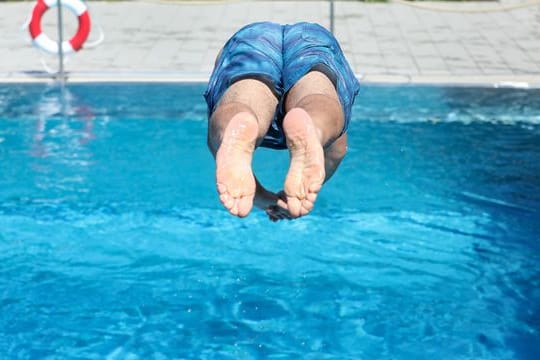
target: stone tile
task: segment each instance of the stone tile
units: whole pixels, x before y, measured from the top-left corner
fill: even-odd
[[[448,70],[442,69],[440,68],[436,69],[422,68],[421,72],[419,72],[423,75],[451,75],[451,72]]]
[[[540,64],[540,51],[531,51],[533,52],[528,52],[528,55],[535,63]]]
[[[444,60],[441,58],[437,56],[416,56],[415,61],[420,70],[420,71],[427,70],[438,70],[438,69],[442,70],[447,71],[447,66]]]
[[[354,54],[353,56],[354,62],[358,64],[361,67],[366,66],[373,67],[382,66],[384,67],[385,62],[385,58],[382,56],[376,56],[364,54]]]
[[[474,75],[478,74],[479,70],[479,68],[474,66],[457,66],[451,68],[451,73],[455,75]]]
[[[435,45],[439,53],[444,59],[457,60],[469,60],[470,56],[465,47],[461,43],[457,42],[437,42]]]
[[[439,53],[436,47],[436,46],[431,43],[427,43],[417,44],[409,43],[408,47],[409,47],[411,54],[418,58],[419,57],[434,57],[438,55]]]
[[[463,14],[429,11],[392,3],[368,3],[348,1],[336,3],[336,34],[353,69],[373,75],[408,77],[415,74],[433,76],[494,76],[501,75],[531,77],[540,74],[540,18],[536,9],[531,8],[499,13]],[[117,2],[93,2],[89,4],[91,15],[105,30],[105,41],[98,48],[78,52],[67,65],[69,71],[147,71],[198,72],[209,75],[216,55],[227,39],[242,26],[253,21],[269,20],[283,23],[303,20],[317,22],[329,27],[329,3],[325,1],[259,1],[201,4],[179,3]],[[0,73],[41,70],[40,53],[24,40],[25,33],[18,30],[32,7],[29,3],[9,3],[0,3],[0,28],[3,32],[0,42]],[[467,9],[500,6],[496,3],[455,3],[451,5]],[[45,57],[51,65],[55,63],[55,57]],[[95,38],[98,32],[90,34]]]
[[[360,64],[353,70],[358,74],[376,74],[387,73],[386,69],[379,66],[362,66],[362,64]]]
[[[421,30],[423,31],[418,31],[404,32],[403,36],[408,42],[413,43],[433,43],[433,40],[431,34],[425,29]]]
[[[511,63],[507,66],[512,70],[512,73],[539,73],[540,71],[540,67],[538,63],[530,61],[530,62]]]
[[[528,54],[520,49],[516,48],[506,48],[499,52],[499,54],[503,60],[504,59],[508,64],[524,64],[533,63],[532,59],[528,56]]]
[[[514,38],[515,41],[518,46],[524,51],[528,53],[540,53],[540,39],[535,39],[527,37],[528,38]]]
[[[411,57],[407,56],[402,56],[393,55],[389,56],[385,56],[385,59],[384,57],[386,68],[392,69],[390,68],[395,68],[416,69],[417,67],[415,59]]]
[[[389,29],[395,26],[395,22],[391,8],[382,4],[374,4],[371,6],[365,8],[368,10],[369,17],[372,24],[376,29],[385,29],[385,28]]]
[[[419,73],[418,69],[415,67],[388,67],[387,70],[386,74],[393,75],[402,75],[409,76],[418,75]]]
[[[381,54],[381,50],[378,45],[377,41],[376,41],[372,39],[368,39],[370,40],[359,41],[355,41],[353,40],[355,45],[352,50],[353,50],[353,53],[357,53],[371,55]]]
[[[470,59],[464,60],[457,59],[453,58],[444,58],[444,62],[446,63],[448,69],[453,70],[451,69],[458,68],[467,68],[476,67],[476,63]]]
[[[405,42],[401,41],[379,41],[378,43],[378,47],[383,54],[408,54],[409,52],[409,48]]]
[[[482,66],[481,69],[481,73],[485,75],[497,75],[508,74],[512,74],[512,71],[506,66]]]

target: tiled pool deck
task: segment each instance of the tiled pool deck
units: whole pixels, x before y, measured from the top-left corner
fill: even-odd
[[[381,82],[488,83],[540,86],[540,1],[531,6],[520,7],[526,0],[504,0],[500,2],[438,3],[421,2],[423,7],[453,9],[460,12],[435,11],[394,2],[387,3],[335,2],[335,33],[356,73],[367,81]],[[232,1],[188,2],[132,1],[128,2],[90,2],[89,7],[94,26],[89,41],[98,39],[101,27],[105,36],[104,41],[97,47],[81,51],[69,59],[65,67],[73,81],[117,80],[206,80],[211,71],[215,56],[224,42],[235,30],[249,22],[266,20],[280,22],[313,21],[329,27],[329,3],[325,1]],[[0,3],[0,29],[3,34],[0,38],[0,81],[32,81],[44,76],[40,52],[33,48],[21,26],[28,17],[33,6],[32,2]],[[44,31],[52,37],[56,37],[53,21],[57,11],[49,11],[44,18]],[[75,17],[66,13],[66,37],[70,37],[75,30]],[[54,57],[44,55],[47,64],[56,70],[57,62]]]

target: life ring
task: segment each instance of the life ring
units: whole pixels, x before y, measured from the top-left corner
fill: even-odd
[[[90,18],[86,5],[80,0],[60,0],[60,5],[67,8],[78,17],[78,29],[76,34],[68,41],[62,41],[62,50],[64,54],[72,53],[80,50],[88,37],[91,25]],[[29,25],[29,29],[32,40],[35,46],[51,54],[59,54],[59,47],[58,42],[52,40],[45,34],[41,31],[41,21],[42,17],[47,10],[58,5],[58,0],[38,0],[35,5]]]

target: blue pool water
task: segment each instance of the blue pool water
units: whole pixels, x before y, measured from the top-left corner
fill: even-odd
[[[356,104],[350,129],[350,150],[337,175],[324,187],[312,215],[291,222],[271,223],[259,211],[242,220],[229,216],[219,204],[214,187],[213,161],[206,148],[206,124],[203,85],[117,84],[70,85],[63,91],[51,85],[0,85],[0,359],[420,359],[539,359],[540,349],[540,90],[364,86]],[[255,159],[256,173],[273,189],[278,191],[287,166],[287,153],[259,150]]]

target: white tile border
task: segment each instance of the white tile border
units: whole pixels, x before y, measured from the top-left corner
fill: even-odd
[[[540,75],[472,75],[468,76],[434,75],[388,75],[384,74],[376,75],[372,74],[366,75],[357,75],[362,84],[414,85],[464,86],[518,88],[524,89],[540,88]],[[74,72],[67,74],[67,83],[104,83],[108,82],[123,83],[207,83],[208,75],[203,73],[161,72],[127,72],[123,73],[89,72]],[[48,83],[56,81],[54,76],[44,72],[24,73],[14,72],[10,73],[0,73],[0,83]]]

